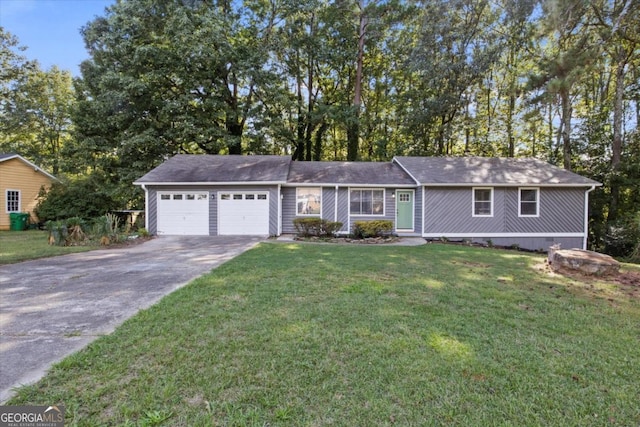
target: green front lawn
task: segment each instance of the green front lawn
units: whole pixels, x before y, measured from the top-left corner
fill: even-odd
[[[55,366],[45,378],[34,386],[23,387],[9,404],[65,404],[68,425],[267,426],[442,426],[571,426],[640,425],[640,303],[636,289],[599,281],[582,282],[553,275],[543,269],[543,257],[516,252],[436,244],[414,247],[266,243],[234,259],[127,321],[115,333],[104,337]]]
[[[25,231],[0,231],[0,265],[14,263],[28,260],[80,252],[97,249],[97,245],[87,246],[53,246],[48,244],[48,232],[39,230],[27,230]]]

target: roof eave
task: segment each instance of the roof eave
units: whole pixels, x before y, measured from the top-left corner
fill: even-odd
[[[383,188],[413,188],[418,186],[413,183],[404,184],[402,183],[381,183],[377,184],[373,183],[346,183],[324,182],[288,182],[282,186],[286,187],[316,187],[320,186],[325,187],[360,187]]]
[[[438,187],[577,187],[575,188],[584,187],[590,187],[594,186],[598,187],[604,184],[596,182],[592,183],[534,183],[530,182],[522,183],[494,183],[480,182],[478,183],[420,183],[419,186]]]
[[[243,186],[252,185],[282,185],[286,183],[283,181],[244,181],[226,182],[222,181],[188,182],[176,182],[172,181],[168,182],[148,181],[134,181],[133,184],[143,186],[141,185],[150,186],[210,186],[221,185],[230,186],[228,185],[238,186],[245,185]]]

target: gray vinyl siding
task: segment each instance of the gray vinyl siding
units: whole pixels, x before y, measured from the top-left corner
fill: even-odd
[[[206,191],[209,195],[209,235],[218,235],[218,192],[226,191],[231,192],[267,192],[269,200],[269,235],[277,235],[278,231],[278,186],[186,186],[182,187],[168,186],[157,186],[149,189],[149,205],[147,209],[149,213],[149,232],[154,235],[157,231],[157,192],[160,191]]]
[[[505,216],[505,231],[521,233],[534,232],[553,232],[558,233],[583,232],[584,224],[584,197],[585,190],[579,188],[575,189],[539,188],[539,217],[518,217],[519,208],[518,203],[518,188],[506,188],[505,192],[506,200],[506,210],[509,214]]]
[[[521,248],[531,250],[547,250],[552,244],[559,244],[564,248],[583,247],[583,237],[569,237],[556,235],[562,233],[584,233],[584,200],[586,188],[539,188],[539,208],[537,217],[519,217],[519,188],[537,188],[535,187],[493,187],[493,217],[473,217],[472,210],[473,197],[471,187],[433,187],[425,189],[425,198],[424,202],[425,216],[423,233],[431,235],[436,234],[449,238],[447,234],[466,234],[474,237],[466,239],[479,243],[489,243],[498,246],[511,246],[516,245]],[[494,236],[501,233],[508,234],[548,234],[548,236]]]
[[[583,231],[584,211],[584,189],[576,188],[555,189],[543,187],[539,189],[539,217],[519,217],[518,195],[519,187],[494,187],[493,192],[493,217],[472,217],[472,188],[446,187],[438,188],[426,188],[424,205],[425,213],[424,233],[546,233],[578,233]]]
[[[148,206],[146,206],[146,211],[145,213],[148,217],[148,232],[154,236],[157,232],[157,190],[148,188]]]
[[[283,187],[281,191],[282,197],[282,232],[285,234],[290,234],[295,233],[295,229],[292,221],[296,218],[296,187]]]
[[[422,196],[423,198],[423,193],[421,188],[417,188],[415,191],[414,210],[414,234],[420,235],[423,229],[423,225],[421,220],[422,216],[423,205]]]
[[[328,221],[335,221],[335,187],[323,187],[322,190],[322,201],[321,199],[322,207],[321,205],[322,213],[322,218]]]
[[[345,187],[341,187],[338,191],[338,218],[337,220],[343,224],[339,232],[342,234],[347,234],[351,232],[350,228],[349,217],[349,190]]]
[[[455,187],[440,187],[436,188],[426,188],[424,206],[425,212],[424,233],[495,233],[505,231],[504,224],[504,192],[499,188],[494,188],[493,201],[493,217],[473,217],[472,212],[473,197],[471,188]]]

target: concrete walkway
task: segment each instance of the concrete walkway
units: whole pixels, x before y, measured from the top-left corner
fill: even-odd
[[[126,248],[101,250],[0,266],[0,405],[11,397],[13,387],[34,382],[41,378],[52,364],[83,347],[101,335],[109,334],[119,325],[141,309],[151,306],[164,296],[264,240],[262,237],[184,236],[159,237],[144,243]]]

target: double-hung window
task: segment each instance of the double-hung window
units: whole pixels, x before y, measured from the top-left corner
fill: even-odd
[[[493,217],[493,188],[473,188],[473,217]]]
[[[6,190],[6,212],[9,213],[16,212],[20,212],[20,190]]]
[[[350,189],[350,215],[374,215],[384,216],[384,189]]]
[[[300,216],[309,215],[319,216],[321,213],[321,187],[299,187],[296,192],[297,210],[296,214]]]
[[[524,217],[539,217],[539,188],[519,188],[519,216]]]

